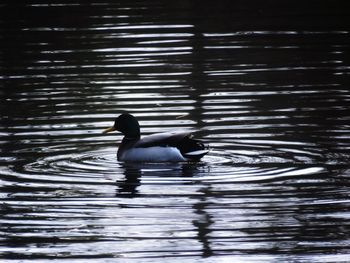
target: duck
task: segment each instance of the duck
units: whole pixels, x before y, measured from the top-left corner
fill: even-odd
[[[124,113],[115,118],[114,125],[104,130],[103,134],[109,133],[115,131],[121,132],[124,136],[118,149],[117,156],[118,161],[129,162],[181,162],[198,161],[209,152],[209,146],[204,145],[201,141],[193,138],[194,131],[172,132],[159,133],[141,137],[139,121],[132,115],[128,113]]]

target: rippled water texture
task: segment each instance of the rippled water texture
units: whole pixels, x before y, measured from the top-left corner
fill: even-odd
[[[349,44],[350,12],[344,1],[219,1],[57,1],[10,1],[0,4],[1,117],[0,136],[0,262],[45,262],[53,259],[67,262],[348,262],[350,255],[350,183]],[[211,146],[211,152],[198,163],[125,163],[116,161],[116,153],[121,134],[101,134],[121,112],[130,112],[139,118],[143,135],[174,130],[199,130],[196,136]]]

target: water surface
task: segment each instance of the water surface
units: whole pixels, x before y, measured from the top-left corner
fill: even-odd
[[[82,1],[33,1],[1,4],[1,66],[0,187],[0,257],[3,262],[45,262],[51,260],[75,262],[282,262],[346,262],[350,254],[349,213],[350,144],[349,85],[349,12],[340,1],[297,3],[289,1],[279,4],[272,1],[177,1],[171,4],[160,1],[99,1],[86,3]],[[143,135],[174,130],[199,130],[196,136],[211,146],[211,152],[198,163],[139,164],[118,162],[116,158],[117,145],[122,138],[120,134],[106,135],[101,133],[122,112],[130,112],[139,118]]]

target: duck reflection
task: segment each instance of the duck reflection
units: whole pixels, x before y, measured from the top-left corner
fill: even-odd
[[[116,195],[118,197],[127,197],[131,198],[136,197],[140,194],[139,189],[142,183],[142,177],[146,180],[151,177],[154,178],[158,178],[161,180],[167,178],[172,178],[171,181],[175,178],[179,178],[178,184],[181,180],[181,178],[187,177],[190,178],[195,176],[198,172],[198,167],[199,163],[157,163],[129,163],[125,162],[120,165],[123,170],[124,177],[116,181],[117,188]],[[187,181],[180,183],[188,183]]]
[[[197,219],[192,222],[197,234],[197,239],[202,245],[202,257],[209,257],[213,255],[213,252],[211,247],[210,238],[210,233],[212,232],[211,227],[214,222],[212,216],[208,211],[209,207],[209,203],[206,199],[212,194],[209,186],[202,188],[198,191],[202,196],[198,202],[193,204],[193,209],[194,213],[198,216]]]
[[[123,170],[124,178],[117,180],[117,183],[116,197],[130,198],[141,197],[146,194],[139,190],[146,181],[145,186],[152,184],[159,184],[160,187],[166,187],[166,185],[162,185],[164,179],[164,184],[170,184],[195,185],[196,180],[191,180],[191,178],[195,178],[205,166],[201,163],[122,163],[121,167]],[[205,186],[197,189],[198,196],[197,194],[192,197],[190,197],[196,199],[190,207],[196,217],[190,222],[196,235],[194,236],[201,246],[199,251],[202,257],[209,257],[213,255],[213,251],[211,247],[210,236],[212,230],[211,228],[214,222],[213,216],[210,213],[210,203],[208,199],[212,194],[212,190],[210,186]],[[156,178],[156,182],[152,180]]]
[[[122,166],[124,174],[124,178],[116,181],[117,189],[116,197],[134,197],[138,195],[138,188],[141,184],[141,168],[137,165],[130,164],[124,163]]]

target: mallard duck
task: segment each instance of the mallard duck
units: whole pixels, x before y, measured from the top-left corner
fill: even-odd
[[[114,131],[120,131],[124,136],[117,152],[117,158],[119,161],[136,162],[172,162],[195,161],[200,160],[203,156],[209,152],[209,148],[199,141],[194,139],[191,132],[171,132],[154,134],[141,138],[140,133],[140,127],[138,121],[132,114],[125,113],[116,118],[113,126],[104,130],[103,133],[108,133]]]

